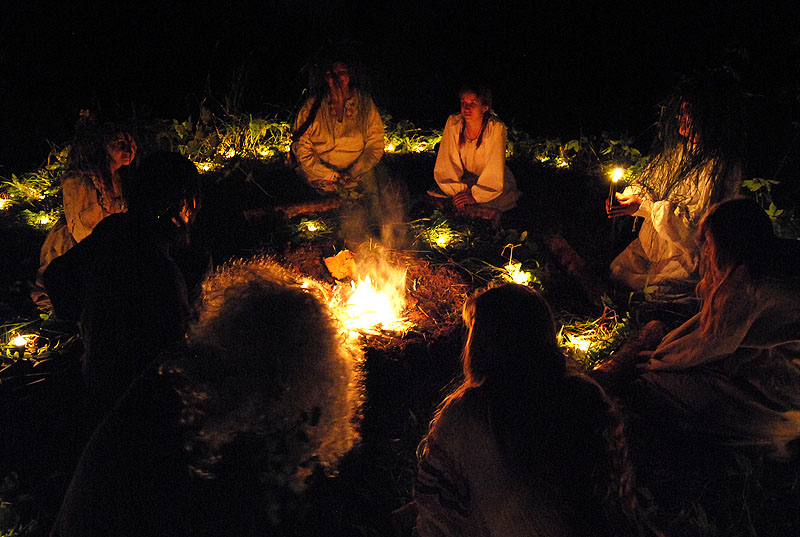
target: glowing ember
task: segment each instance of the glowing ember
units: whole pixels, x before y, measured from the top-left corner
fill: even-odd
[[[11,205],[11,201],[7,196],[6,194],[0,194],[0,210],[8,209]]]
[[[306,228],[307,230],[312,232],[317,230],[318,229],[317,226],[314,222],[308,222],[306,226]]]
[[[391,142],[385,145],[385,152],[394,152],[395,148],[395,145]]]

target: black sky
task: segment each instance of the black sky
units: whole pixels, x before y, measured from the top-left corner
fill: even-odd
[[[47,154],[47,140],[62,144],[68,139],[80,108],[99,109],[111,116],[137,115],[182,120],[194,113],[207,88],[220,99],[229,91],[236,70],[247,75],[241,100],[242,110],[262,115],[295,107],[305,82],[299,71],[308,57],[327,39],[361,42],[379,106],[396,119],[408,119],[421,126],[440,126],[456,106],[455,92],[462,80],[478,75],[491,81],[495,95],[495,108],[502,119],[534,135],[571,136],[609,131],[637,136],[645,147],[651,137],[657,102],[668,94],[677,77],[698,68],[732,63],[741,73],[746,89],[753,93],[756,139],[770,133],[763,145],[778,154],[791,144],[792,120],[798,120],[800,9],[791,2],[530,2],[521,7],[522,2],[327,2],[300,0],[193,2],[140,2],[76,5],[36,1],[6,2],[0,10],[0,177],[36,167]]]

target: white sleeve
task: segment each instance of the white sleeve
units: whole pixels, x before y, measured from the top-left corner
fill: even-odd
[[[443,192],[449,196],[453,196],[467,189],[465,184],[460,181],[464,171],[459,153],[458,144],[459,128],[457,115],[453,115],[447,120],[438,151],[434,171],[434,176],[435,180]]]
[[[293,142],[291,149],[295,156],[303,173],[307,178],[310,183],[322,180],[329,181],[333,179],[335,171],[324,164],[315,150],[314,145],[311,139],[311,133],[314,129],[319,130],[321,122],[319,120],[321,109],[326,104],[323,102],[317,111],[317,116],[311,123],[299,139]],[[295,131],[304,123],[310,112],[314,100],[309,99],[304,105],[297,117],[294,128]]]
[[[504,185],[506,140],[507,133],[505,125],[498,121],[490,121],[486,127],[482,143],[487,156],[487,161],[476,183],[471,189],[472,197],[479,203],[486,203],[496,198],[502,194]]]

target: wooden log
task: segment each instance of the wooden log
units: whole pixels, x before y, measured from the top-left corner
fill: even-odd
[[[614,392],[634,377],[636,365],[647,360],[640,355],[644,351],[654,350],[668,332],[665,324],[658,320],[653,320],[645,324],[636,336],[627,340],[618,350],[610,355],[609,359],[594,368],[592,375],[601,385]]]
[[[305,214],[314,214],[328,211],[340,208],[342,204],[342,200],[338,198],[323,198],[325,199],[316,200],[293,204],[284,205],[272,207],[265,207],[250,209],[243,211],[244,216],[247,221],[257,220],[263,217],[270,212],[275,211],[283,212],[289,218]]]
[[[575,279],[586,297],[592,304],[601,305],[601,297],[605,292],[605,286],[594,275],[588,268],[585,262],[562,235],[556,234],[547,239],[547,246],[549,251],[558,265],[571,277]]]

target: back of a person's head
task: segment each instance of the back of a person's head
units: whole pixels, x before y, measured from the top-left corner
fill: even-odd
[[[358,440],[354,422],[358,403],[354,359],[339,336],[327,306],[300,285],[295,276],[268,259],[261,257],[227,264],[208,277],[203,284],[203,299],[198,319],[190,329],[188,340],[189,350],[197,357],[189,367],[209,392],[198,396],[197,401],[205,415],[200,441],[214,457],[221,447],[243,432],[273,436],[281,440],[272,447],[283,451],[272,455],[285,459],[289,473],[286,477],[301,486],[303,474],[299,465],[314,457],[323,465],[331,465]]]
[[[533,289],[518,284],[506,284],[469,298],[464,307],[465,322],[470,330],[465,348],[465,374],[489,409],[491,431],[496,439],[504,462],[516,478],[532,487],[552,486],[554,495],[559,498],[574,527],[600,535],[628,535],[634,506],[632,496],[633,473],[628,458],[621,417],[612,402],[597,383],[567,366],[565,357],[558,346],[552,311],[544,298]]]
[[[156,217],[165,216],[174,217],[180,210],[182,202],[199,197],[200,187],[200,181],[197,169],[191,161],[179,154],[165,151],[156,151],[145,158],[136,170],[133,178],[130,182],[125,193],[131,211]]]
[[[738,198],[713,205],[700,224],[700,241],[710,237],[712,243],[704,250],[710,258],[705,261],[712,264],[714,269],[720,272],[746,264],[755,276],[759,275],[776,243],[772,223],[769,217],[757,202],[749,198]]]
[[[515,284],[506,284],[472,296],[465,303],[463,316],[469,330],[464,352],[464,375],[473,381],[499,385],[515,382],[520,379],[548,382],[563,375],[566,361],[558,348],[555,325],[552,312],[545,299],[536,291],[526,286]]]

